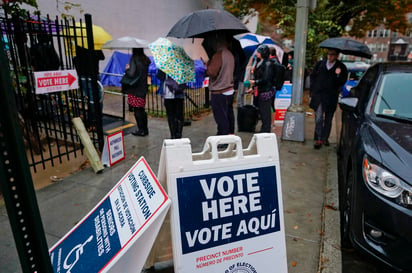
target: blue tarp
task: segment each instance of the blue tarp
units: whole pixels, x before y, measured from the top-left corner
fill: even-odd
[[[120,81],[124,73],[126,64],[128,63],[131,56],[131,54],[114,51],[101,76],[101,82],[103,86],[121,86]],[[195,60],[195,70],[196,80],[195,82],[187,83],[187,88],[198,88],[202,87],[205,75],[206,68],[201,60]],[[160,80],[156,78],[157,69],[152,56],[148,56],[151,60],[151,64],[149,66],[148,73],[152,80],[152,84],[158,85],[160,82]]]

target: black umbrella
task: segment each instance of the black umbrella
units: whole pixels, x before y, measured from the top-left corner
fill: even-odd
[[[224,32],[232,35],[249,32],[245,25],[237,18],[229,12],[223,10],[211,9],[207,9],[203,10],[198,10],[191,13],[181,18],[171,29],[167,35],[168,37],[185,38],[204,38],[209,33],[215,31],[224,31]]]
[[[339,50],[343,54],[356,56],[363,57],[370,59],[372,55],[368,46],[358,41],[349,38],[343,37],[338,37],[336,38],[330,38],[325,40],[319,44],[319,47],[324,48],[335,49]]]

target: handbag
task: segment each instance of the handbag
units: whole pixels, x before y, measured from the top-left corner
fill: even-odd
[[[135,78],[130,77],[126,74],[125,73],[123,77],[122,77],[121,81],[120,81],[122,85],[133,86],[135,86],[137,83],[139,79],[139,77],[133,77]]]
[[[135,86],[138,82],[140,78],[139,74],[132,77],[127,75],[129,74],[125,73],[122,78],[120,82],[122,85],[131,86]],[[137,74],[137,71],[134,73]]]

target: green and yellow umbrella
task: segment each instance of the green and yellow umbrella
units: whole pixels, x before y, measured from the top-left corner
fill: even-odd
[[[152,53],[155,63],[156,67],[161,70],[175,80],[179,84],[195,81],[195,73],[194,62],[186,53],[182,47],[172,43],[171,41],[165,38],[159,38],[154,42],[148,45]]]

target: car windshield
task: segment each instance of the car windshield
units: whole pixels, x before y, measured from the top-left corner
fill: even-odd
[[[412,108],[411,104],[412,100],[412,73],[398,72],[393,73],[389,73],[384,75],[383,79],[378,92],[373,109],[374,113],[381,116],[395,117],[398,118],[412,119]]]

